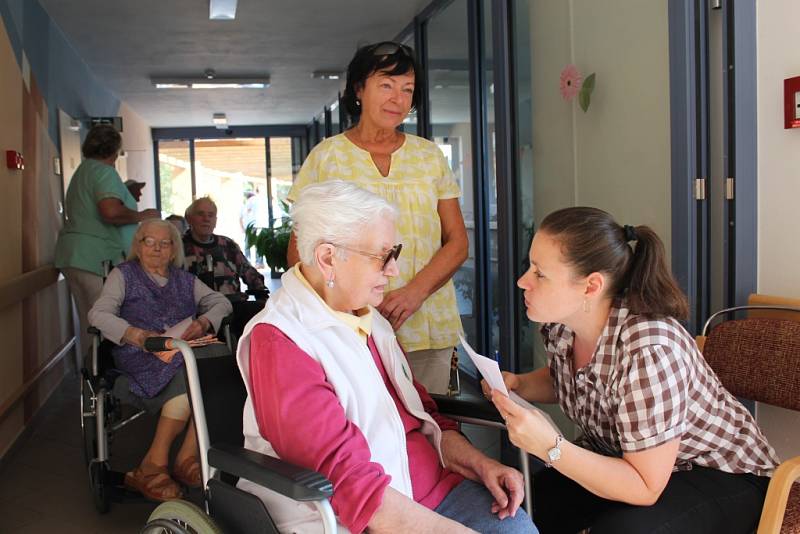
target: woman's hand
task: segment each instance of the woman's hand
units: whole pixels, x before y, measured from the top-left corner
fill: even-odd
[[[411,315],[417,311],[427,297],[424,293],[417,290],[411,284],[386,293],[382,302],[377,309],[391,324],[394,330],[397,331]]]
[[[495,499],[491,509],[501,520],[510,517],[514,517],[524,497],[524,478],[520,472],[487,457],[476,470],[482,482]]]
[[[541,413],[522,407],[495,389],[491,393],[491,399],[506,422],[506,428],[508,432],[510,441],[516,446],[542,459],[547,458],[547,451],[554,446],[558,433]]]
[[[509,391],[513,391],[519,388],[520,382],[519,375],[506,371],[502,371],[502,375],[504,383],[506,387]],[[481,387],[484,395],[487,399],[491,399],[491,387],[482,378],[481,383]]]
[[[125,343],[130,344],[143,349],[145,340],[150,337],[155,337],[162,336],[162,333],[146,330],[131,326],[126,329],[122,339]]]
[[[211,325],[209,320],[205,317],[200,317],[194,320],[186,329],[180,338],[187,341],[201,337],[210,329]]]

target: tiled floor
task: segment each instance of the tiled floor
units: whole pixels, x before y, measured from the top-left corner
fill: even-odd
[[[156,504],[137,499],[132,502],[112,503],[110,513],[99,515],[93,506],[84,462],[79,417],[78,381],[76,377],[67,377],[45,406],[33,429],[2,463],[0,470],[0,533],[64,533],[138,533]],[[121,430],[113,448],[112,469],[126,470],[137,464],[147,447],[155,422],[154,418],[137,420]]]
[[[37,418],[33,428],[0,464],[0,534],[77,533],[137,533],[146,522],[149,515],[158,504],[134,498],[123,503],[112,503],[110,511],[102,516],[93,507],[84,460],[79,419],[79,386],[77,377],[69,376],[52,396]],[[111,468],[123,472],[134,467],[145,452],[155,426],[155,418],[142,417],[120,430],[112,446]],[[499,457],[499,432],[464,424],[464,431],[476,446],[495,458]],[[200,491],[189,497],[196,502]]]

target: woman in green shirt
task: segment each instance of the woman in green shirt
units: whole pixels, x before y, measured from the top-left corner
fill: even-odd
[[[123,261],[128,252],[138,222],[151,218],[161,218],[157,209],[138,211],[136,202],[122,181],[114,166],[120,150],[122,140],[120,134],[111,125],[97,125],[90,130],[82,146],[84,161],[79,165],[70,181],[65,198],[66,220],[56,244],[55,264],[64,274],[77,305],[80,324],[82,349],[88,347],[89,338],[85,330],[87,313],[99,296],[103,282],[102,262],[107,260],[114,264]]]

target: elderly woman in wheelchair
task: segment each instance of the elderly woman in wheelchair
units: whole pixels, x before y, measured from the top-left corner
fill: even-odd
[[[248,323],[236,354],[248,393],[244,411],[245,447],[324,474],[335,488],[331,503],[340,527],[352,532],[474,532],[537,532],[531,520],[520,507],[524,494],[522,474],[483,455],[460,434],[456,423],[439,414],[435,403],[414,377],[390,324],[373,308],[381,303],[388,278],[397,274],[399,259],[402,245],[395,242],[396,209],[381,198],[345,182],[331,181],[307,187],[292,209],[301,261],[282,276],[282,285],[263,310]],[[280,532],[318,532],[321,516],[312,506],[291,501],[277,493],[243,479],[237,485],[263,499]]]
[[[161,412],[153,440],[139,466],[125,475],[125,484],[139,491],[147,498],[161,501],[180,498],[183,492],[178,482],[194,488],[201,484],[196,435],[183,377],[179,372],[183,365],[183,356],[175,351],[154,354],[143,350],[144,340],[149,337],[161,335],[164,331],[182,321],[190,322],[181,337],[187,341],[202,338],[210,331],[217,331],[223,318],[231,313],[231,304],[224,296],[211,290],[191,274],[181,269],[184,261],[180,235],[171,223],[153,218],[141,223],[135,235],[128,261],[121,264],[109,274],[100,296],[89,314],[89,322],[114,344],[112,351],[115,366],[126,380],[118,380],[113,392],[126,401],[152,413]],[[171,477],[168,469],[169,451],[172,443],[185,428],[187,433],[176,457],[175,466]]]

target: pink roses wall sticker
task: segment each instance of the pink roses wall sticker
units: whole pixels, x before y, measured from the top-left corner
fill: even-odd
[[[583,112],[587,111],[591,101],[591,93],[593,92],[595,84],[595,73],[592,73],[584,79],[575,65],[569,64],[561,71],[559,87],[562,98],[568,102],[578,96],[578,102]]]

